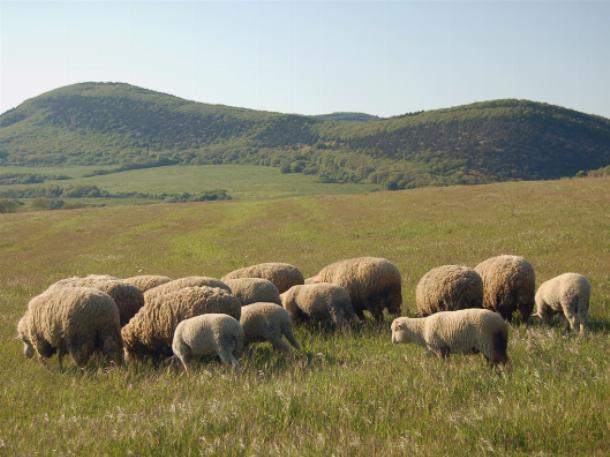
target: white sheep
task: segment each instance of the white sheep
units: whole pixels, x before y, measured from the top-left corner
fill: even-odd
[[[585,333],[588,320],[588,313],[591,285],[585,276],[577,273],[564,273],[542,283],[535,296],[536,308],[536,315],[541,319],[544,324],[549,325],[553,314],[559,314],[561,318],[567,331],[570,327],[573,331],[579,330],[581,335]]]
[[[239,322],[234,318],[225,314],[210,313],[193,317],[180,322],[176,328],[173,339],[172,350],[187,372],[190,361],[197,356],[218,355],[223,363],[232,366],[235,370],[239,370],[239,363],[237,359],[241,356],[244,344],[244,332]]]
[[[284,351],[288,351],[288,347],[282,339],[284,335],[294,348],[299,349],[301,348],[293,333],[290,317],[286,310],[281,306],[274,303],[259,302],[241,307],[240,323],[244,331],[244,340],[245,344],[260,341],[267,341],[271,343],[274,348]]]
[[[392,331],[392,343],[414,343],[426,348],[429,352],[446,358],[453,353],[473,354],[482,353],[492,365],[508,363],[508,357],[506,352],[508,340],[508,326],[499,314],[485,309],[465,309],[463,310],[438,312],[427,317],[419,318],[400,317],[394,320],[391,327]]]

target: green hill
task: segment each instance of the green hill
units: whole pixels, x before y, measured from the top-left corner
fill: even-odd
[[[610,120],[546,104],[519,100],[499,100],[381,119],[353,120],[363,115],[355,113],[337,113],[320,117],[290,115],[199,103],[121,83],[81,83],[54,90],[29,100],[0,116],[0,165],[109,165],[129,168],[173,164],[248,164],[280,167],[282,171],[318,175],[322,182],[367,182],[382,184],[391,189],[420,186],[522,179],[547,179],[573,175],[582,170],[596,169],[610,164]]]

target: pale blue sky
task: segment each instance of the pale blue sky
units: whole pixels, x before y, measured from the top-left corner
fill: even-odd
[[[528,98],[610,117],[610,2],[431,2],[212,2],[11,2],[0,0],[0,113],[52,88],[83,81],[121,81],[199,101],[275,111],[314,114],[336,111],[360,111],[385,116],[497,98]]]

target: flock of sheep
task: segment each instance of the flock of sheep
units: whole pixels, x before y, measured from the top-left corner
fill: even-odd
[[[295,348],[301,348],[292,331],[293,324],[308,322],[328,322],[337,327],[362,325],[365,310],[377,320],[383,320],[384,309],[394,316],[400,316],[402,303],[401,274],[395,265],[383,258],[362,257],[337,262],[323,268],[317,275],[306,280],[297,267],[283,263],[265,263],[236,270],[219,279],[195,276],[172,280],[166,276],[145,275],[122,279],[104,275],[93,275],[60,280],[30,301],[16,329],[27,357],[37,356],[43,363],[56,352],[61,370],[64,355],[69,354],[79,367],[83,367],[94,352],[101,352],[108,361],[117,364],[136,359],[150,358],[156,361],[175,356],[187,371],[195,359],[208,355],[218,356],[222,362],[237,369],[244,346],[257,341],[268,341],[276,350],[290,350],[284,338]],[[549,325],[553,315],[558,314],[568,329],[585,332],[591,285],[583,275],[567,272],[543,283],[535,294],[535,273],[530,263],[521,256],[503,255],[485,260],[473,269],[458,265],[446,265],[432,269],[421,278],[416,289],[416,305],[419,317],[396,317],[391,325],[393,343],[415,343],[444,358],[453,353],[482,353],[492,365],[507,363],[508,322],[517,311],[527,323],[536,304],[536,316]]]

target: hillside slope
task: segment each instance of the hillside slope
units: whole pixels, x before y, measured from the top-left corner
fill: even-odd
[[[73,165],[178,164],[205,164],[238,163],[281,167],[283,172],[300,172],[319,175],[322,181],[367,181],[384,184],[391,189],[433,184],[468,183],[518,179],[547,179],[574,175],[577,171],[600,168],[610,163],[610,120],[550,105],[520,100],[499,100],[389,118],[359,121],[350,116],[348,123],[338,115],[320,116],[290,115],[199,103],[120,83],[81,83],[54,90],[29,100],[0,116],[0,165],[69,164]]]

